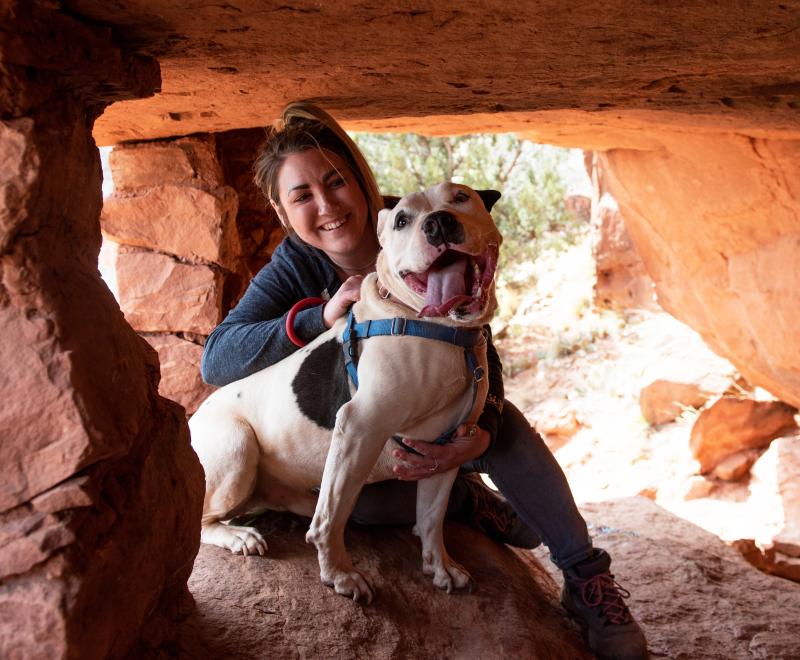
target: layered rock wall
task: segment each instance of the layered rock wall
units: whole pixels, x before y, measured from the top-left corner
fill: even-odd
[[[198,546],[204,477],[191,447],[181,409],[157,395],[158,363],[155,352],[125,323],[121,311],[97,272],[101,187],[99,155],[91,135],[92,122],[109,101],[151,94],[160,85],[156,62],[131,56],[116,47],[110,31],[88,25],[39,3],[1,2],[0,7],[0,287],[0,359],[2,363],[0,429],[0,657],[99,658],[124,656],[143,632],[158,638],[167,619],[188,596],[186,584]]]
[[[109,161],[116,191],[106,200],[100,217],[104,236],[120,245],[113,260],[120,304],[128,322],[157,350],[162,364],[160,394],[183,405],[190,415],[213,389],[201,381],[199,367],[204,341],[243,292],[244,286],[265,262],[281,231],[252,182],[251,167],[264,133],[254,130],[121,145],[112,150]]]

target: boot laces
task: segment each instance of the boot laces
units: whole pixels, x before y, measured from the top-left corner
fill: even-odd
[[[581,598],[586,605],[591,608],[600,607],[603,615],[611,625],[620,625],[628,623],[633,620],[624,600],[630,597],[630,592],[615,581],[612,574],[604,572],[585,580],[579,580]]]

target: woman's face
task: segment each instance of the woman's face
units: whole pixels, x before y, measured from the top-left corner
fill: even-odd
[[[338,263],[361,257],[366,248],[373,249],[374,241],[367,240],[368,222],[368,209],[365,197],[355,177],[342,158],[335,153],[322,149],[311,149],[287,155],[278,173],[277,188],[282,209],[276,209],[299,237],[307,243],[322,250]]]

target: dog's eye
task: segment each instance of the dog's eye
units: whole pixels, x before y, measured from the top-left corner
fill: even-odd
[[[408,216],[404,213],[401,212],[396,216],[394,225],[394,229],[397,230],[401,229],[407,225],[409,221]]]
[[[463,203],[470,200],[470,196],[466,193],[460,190],[455,196],[452,201],[452,203]]]

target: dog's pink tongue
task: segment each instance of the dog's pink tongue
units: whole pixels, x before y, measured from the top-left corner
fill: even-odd
[[[454,306],[470,299],[466,294],[466,283],[465,279],[467,263],[467,259],[460,259],[439,269],[429,271],[428,275],[425,307],[419,312],[419,316],[443,316]]]

